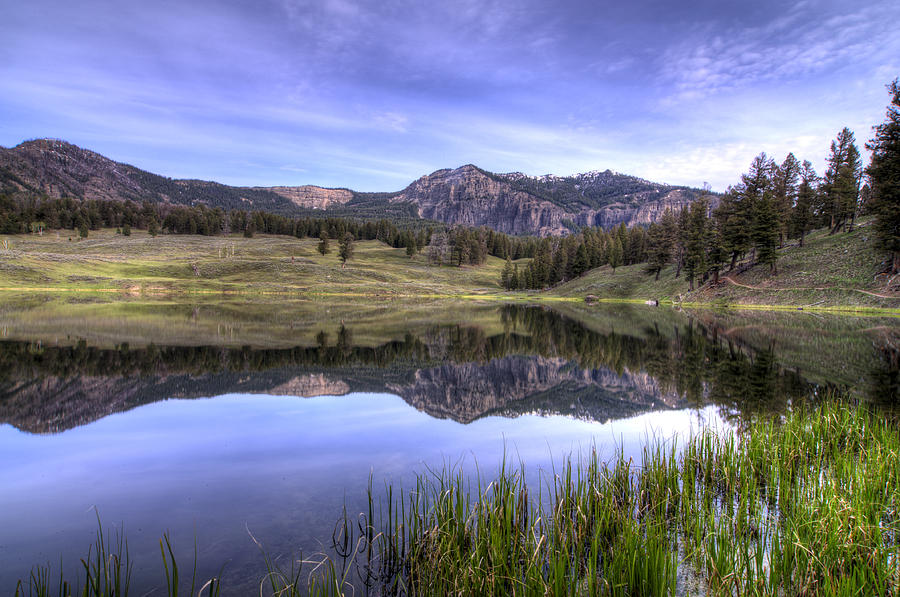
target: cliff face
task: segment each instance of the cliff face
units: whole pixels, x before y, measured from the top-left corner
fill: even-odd
[[[575,219],[580,226],[601,226],[606,229],[611,228],[623,223],[628,227],[639,225],[647,226],[659,220],[667,209],[675,213],[687,206],[697,198],[696,194],[680,189],[665,192],[660,198],[659,193],[648,192],[628,197],[625,201],[617,202],[605,207],[594,210],[587,209],[580,212]]]
[[[353,198],[353,193],[346,189],[332,189],[309,185],[295,187],[271,187],[267,189],[303,208],[324,209],[345,204]]]
[[[311,210],[339,210],[341,216],[373,218],[390,216],[388,208],[414,209],[420,217],[452,225],[485,226],[507,234],[560,235],[581,226],[647,225],[659,219],[666,209],[677,211],[697,197],[697,190],[660,184],[607,170],[563,177],[549,175],[533,177],[518,173],[494,174],[471,165],[437,171],[420,178],[398,193],[356,193],[347,189],[312,186],[236,187],[201,180],[174,180],[111,160],[101,155],[59,140],[43,139],[23,143],[11,149],[0,148],[0,194],[100,200],[127,200],[252,210],[263,210],[290,216],[304,214]]]
[[[560,207],[526,192],[518,190],[506,182],[488,176],[476,167],[469,165],[452,170],[441,170],[417,180],[394,198],[392,202],[409,202],[417,206],[420,217],[448,223],[472,226],[484,226],[509,234],[562,234],[567,230],[562,222],[567,213]]]
[[[437,220],[453,225],[484,226],[510,234],[563,235],[573,227],[592,226],[613,227],[623,223],[627,226],[647,225],[660,219],[666,209],[677,211],[691,203],[699,195],[691,189],[672,187],[610,172],[581,174],[569,177],[529,177],[519,173],[492,175],[470,164],[453,170],[440,170],[419,179],[393,198],[393,202],[407,202],[416,205],[420,217]]]

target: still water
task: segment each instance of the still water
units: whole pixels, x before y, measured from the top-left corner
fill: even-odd
[[[250,534],[281,561],[328,552],[332,532],[344,506],[352,513],[363,510],[370,481],[377,496],[387,483],[410,488],[416,473],[455,466],[490,479],[504,460],[523,464],[535,487],[567,457],[597,450],[603,458],[620,451],[639,462],[642,447],[650,438],[672,442],[705,424],[730,431],[755,416],[775,414],[834,390],[885,406],[897,400],[899,327],[895,319],[809,316],[805,314],[682,313],[663,309],[620,307],[595,308],[422,304],[370,310],[355,305],[91,304],[25,301],[0,313],[0,592],[8,594],[36,563],[76,572],[101,521],[107,531],[126,531],[138,595],[164,583],[158,539],[168,530],[182,565],[189,567],[196,544],[201,575],[223,574],[224,594],[253,594],[264,570],[262,554]]]

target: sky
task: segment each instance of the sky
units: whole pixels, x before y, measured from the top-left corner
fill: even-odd
[[[900,75],[900,3],[895,0],[842,2],[605,0],[450,0],[443,2],[404,0],[78,0],[1,0],[0,21],[0,145],[8,148],[30,138],[56,137],[162,175],[252,186],[313,184],[367,191],[394,191],[435,170],[472,163],[491,171],[565,174],[608,169],[657,181],[726,190],[762,150],[780,162],[790,151],[822,170],[831,140],[844,125],[854,130],[860,148],[883,118],[889,98],[884,85]]]

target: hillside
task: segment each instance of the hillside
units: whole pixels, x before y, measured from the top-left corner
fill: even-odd
[[[847,306],[900,308],[900,286],[895,279],[891,284],[881,273],[884,269],[883,256],[872,247],[870,221],[864,218],[854,232],[830,235],[826,228],[808,235],[803,248],[794,243],[778,251],[778,274],[770,275],[766,266],[754,266],[741,273],[724,271],[717,287],[709,283],[690,293],[685,277],[675,278],[674,266],[664,268],[657,282],[646,270],[646,263],[617,268],[614,272],[607,266],[588,272],[585,276],[561,285],[548,293],[555,296],[572,297],[594,295],[600,298],[651,300],[727,305]]]
[[[483,265],[476,267],[432,267],[421,253],[410,260],[403,249],[392,248],[379,241],[360,241],[355,244],[354,257],[342,269],[336,247],[325,257],[317,253],[317,239],[261,235],[248,239],[240,235],[218,236],[166,235],[152,237],[143,231],[135,231],[126,238],[110,230],[99,230],[83,241],[69,241],[67,236],[57,234],[8,236],[0,244],[0,289],[30,289],[72,291],[100,290],[139,294],[198,292],[265,293],[269,292],[311,295],[334,294],[374,296],[442,295],[498,292],[503,260],[489,256]]]
[[[141,170],[63,141],[42,139],[24,142],[13,148],[0,148],[0,194],[33,197],[43,196],[192,205],[202,204],[227,209],[261,210],[289,216],[321,214],[343,217],[435,220],[451,225],[484,226],[510,234],[560,235],[580,226],[645,225],[657,220],[666,208],[679,209],[695,199],[699,191],[683,187],[674,187],[608,171],[562,177],[550,175],[532,177],[519,173],[495,174],[471,165],[437,171],[413,182],[400,192],[362,193],[343,188],[331,189],[311,185],[266,187],[234,187],[202,180],[176,180]]]

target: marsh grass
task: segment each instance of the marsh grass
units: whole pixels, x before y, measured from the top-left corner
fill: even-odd
[[[354,519],[345,510],[334,529],[331,554],[314,560],[295,559],[287,569],[263,553],[265,571],[258,594],[275,596],[322,595],[665,595],[703,593],[710,595],[900,595],[900,434],[895,423],[867,407],[830,400],[812,409],[799,408],[783,418],[756,421],[740,434],[703,429],[683,444],[648,441],[639,463],[619,452],[611,461],[601,461],[595,452],[567,461],[545,477],[536,491],[526,483],[524,465],[510,466],[505,459],[491,481],[449,466],[419,474],[410,492],[387,485],[384,494],[376,497],[370,478],[367,510]],[[85,563],[84,593],[59,578],[59,593],[50,590],[50,567],[37,567],[16,595],[127,595],[131,564],[121,538],[103,540],[102,529]],[[169,595],[176,595],[177,570],[172,551],[161,546]],[[199,595],[218,594],[216,579],[199,588]],[[685,578],[701,578],[701,587],[685,587]]]
[[[683,447],[657,442],[646,445],[640,467],[620,454],[610,462],[599,461],[595,453],[551,475],[539,500],[530,495],[523,469],[502,468],[494,480],[471,487],[463,473],[449,469],[420,475],[413,491],[398,498],[389,493],[373,538],[379,593],[410,595],[673,595],[686,590],[678,584],[682,566],[705,579],[705,593],[716,595],[900,595],[898,508],[900,504],[900,439],[896,426],[863,407],[830,402],[814,410],[798,410],[781,420],[759,421],[741,436],[704,430],[690,438]]]

